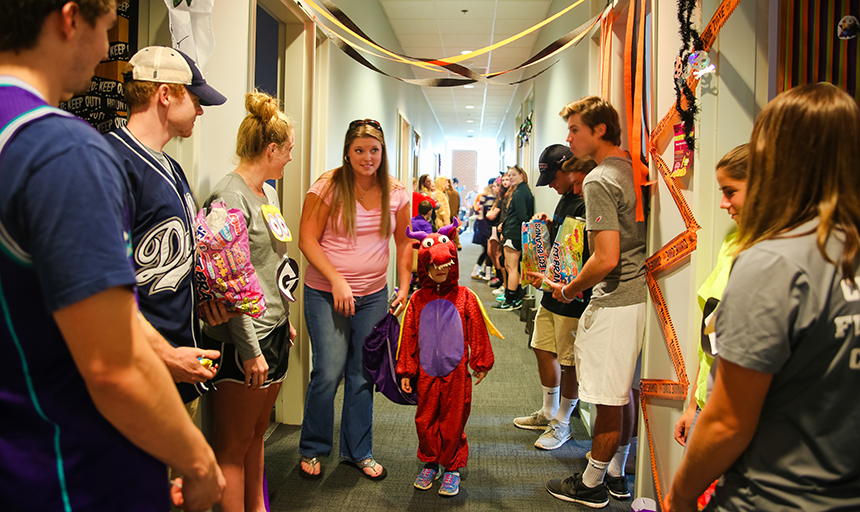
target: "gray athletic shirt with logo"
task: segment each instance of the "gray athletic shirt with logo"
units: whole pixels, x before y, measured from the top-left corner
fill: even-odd
[[[716,317],[716,336],[719,358],[752,370],[773,375],[753,439],[745,451],[722,478],[708,510],[860,510],[860,398],[860,289],[846,285],[839,267],[824,260],[817,247],[814,230],[818,223],[816,219],[779,238],[762,242],[739,254],[733,267]],[[843,245],[838,235],[832,235],[825,246],[832,261],[841,261]],[[855,283],[859,280],[855,261]]]
[[[589,232],[589,245],[593,251],[595,247],[592,230],[618,231],[620,240],[620,255],[618,265],[598,284],[593,289],[591,303],[599,307],[621,307],[645,302],[647,294],[644,263],[645,259],[646,227],[644,222],[635,222],[637,191],[634,183],[632,165],[629,159],[618,157],[607,157],[593,170],[587,176],[583,182],[583,195],[586,206],[586,228]]]
[[[286,242],[279,241],[270,232],[269,225],[262,212],[262,206],[267,204],[280,207],[275,189],[264,182],[263,189],[267,198],[260,198],[249,188],[242,177],[232,171],[216,184],[206,202],[206,206],[217,200],[224,200],[228,209],[235,208],[243,211],[248,229],[251,260],[257,274],[258,280],[265,297],[267,309],[261,318],[257,319],[242,315],[217,326],[204,325],[204,330],[207,335],[219,341],[233,343],[243,361],[253,358],[261,354],[258,340],[266,337],[275,329],[285,324],[289,313],[288,305],[282,299],[277,283],[277,273],[279,265],[287,253]]]

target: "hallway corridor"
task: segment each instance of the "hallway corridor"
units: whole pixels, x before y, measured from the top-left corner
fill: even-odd
[[[575,471],[582,471],[586,464],[585,455],[592,445],[583,424],[576,418],[571,421],[572,439],[559,449],[548,452],[536,449],[533,444],[541,432],[517,429],[512,422],[514,417],[530,414],[541,406],[540,387],[535,360],[517,312],[490,309],[495,299],[485,282],[471,280],[469,275],[479,252],[469,233],[463,235],[463,249],[460,253],[460,283],[473,289],[478,295],[493,322],[505,336],[504,340],[492,337],[496,364],[481,385],[473,388],[472,412],[466,429],[470,450],[469,464],[461,471],[462,481],[459,495],[445,499],[437,494],[438,483],[429,491],[416,490],[412,484],[422,465],[416,456],[417,446],[413,408],[394,404],[378,393],[375,397],[374,426],[374,456],[388,469],[388,477],[382,482],[370,482],[353,467],[337,462],[337,439],[331,456],[321,459],[324,477],[314,482],[300,478],[298,464],[299,426],[279,425],[272,430],[266,442],[266,467],[272,511],[312,510],[361,511],[371,510],[434,511],[441,508],[468,511],[525,511],[590,510],[586,507],[554,499],[544,488],[545,481],[554,478],[565,478]],[[630,510],[632,500],[620,501],[612,499],[604,510]],[[340,391],[335,406],[335,423],[340,424]],[[628,487],[633,491],[633,475],[628,475]]]

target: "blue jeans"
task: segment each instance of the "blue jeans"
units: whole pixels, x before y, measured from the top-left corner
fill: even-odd
[[[344,394],[340,432],[340,458],[354,462],[360,462],[372,457],[373,382],[369,380],[364,370],[362,349],[364,341],[377,323],[383,319],[388,309],[387,301],[388,297],[387,287],[373,294],[355,298],[355,316],[346,317],[334,311],[333,294],[305,286],[304,301],[305,318],[311,342],[313,368],[307,392],[299,450],[301,455],[307,457],[327,456],[331,453],[333,442],[334,398],[340,379],[344,377]]]

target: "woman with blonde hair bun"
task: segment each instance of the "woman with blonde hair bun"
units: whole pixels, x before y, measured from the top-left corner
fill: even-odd
[[[286,241],[281,224],[283,220],[276,190],[265,181],[282,179],[285,165],[290,161],[295,139],[293,123],[279,108],[277,100],[262,92],[252,92],[245,95],[245,105],[248,112],[238,130],[236,154],[240,158],[237,168],[217,183],[206,202],[207,207],[213,202],[224,201],[228,209],[240,209],[244,215],[250,241],[250,259],[265,297],[267,309],[259,319],[243,315],[217,326],[204,325],[204,347],[221,349],[222,356],[212,395],[216,426],[215,454],[226,480],[222,504],[222,511],[265,511],[262,481],[264,461],[263,436],[268,426],[271,411],[287,370],[290,344],[296,333],[289,320],[289,300],[283,297],[278,286],[278,273],[284,262],[289,269]]]

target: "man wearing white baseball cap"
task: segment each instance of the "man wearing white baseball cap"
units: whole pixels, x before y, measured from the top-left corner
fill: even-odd
[[[195,285],[196,239],[194,229],[196,206],[189,184],[179,163],[161,151],[173,137],[191,137],[196,118],[204,113],[201,105],[221,105],[227,99],[209,85],[192,59],[174,48],[155,46],[139,50],[130,60],[131,69],[125,75],[124,91],[129,110],[128,125],[108,134],[107,139],[119,155],[122,168],[129,179],[133,196],[132,251],[141,313],[161,336],[150,335],[149,341],[167,366],[192,419],[196,417],[199,397],[207,390],[205,383],[217,372],[203,361],[218,359],[220,352],[198,348],[201,337],[198,311],[208,323],[218,324],[230,317],[223,305],[212,302],[198,303]]]

